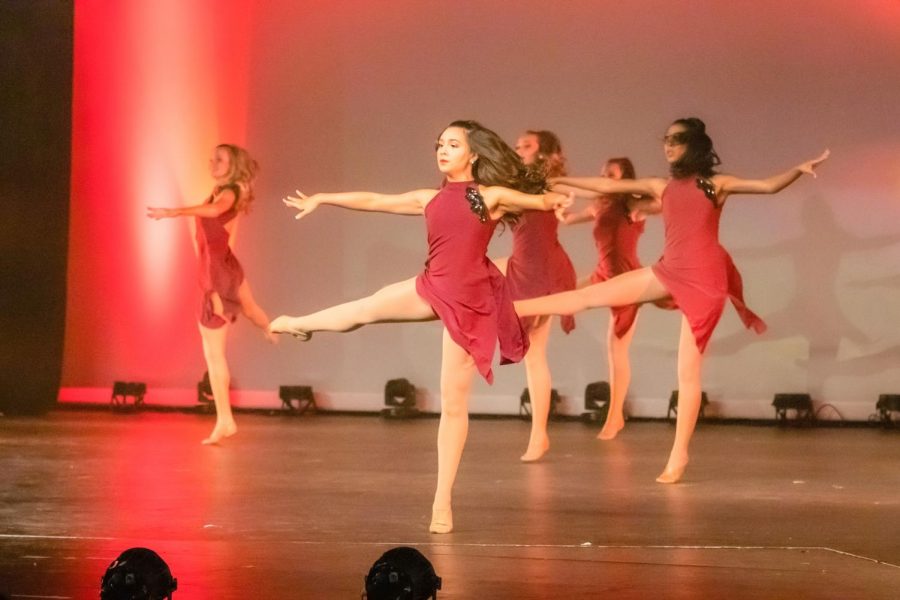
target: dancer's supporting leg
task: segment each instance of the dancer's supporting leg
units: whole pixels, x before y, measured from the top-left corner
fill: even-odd
[[[542,316],[530,332],[530,344],[529,349],[524,359],[525,364],[527,384],[532,407],[531,424],[531,431],[527,450],[519,459],[524,462],[532,462],[541,458],[547,451],[550,445],[547,431],[552,383],[551,376],[547,360],[547,344],[553,318],[547,316]]]
[[[701,402],[701,378],[702,356],[696,345],[695,338],[686,317],[683,317],[678,352],[678,376],[679,390],[675,440],[665,469],[656,480],[661,483],[675,483],[681,478],[689,460],[688,448],[699,414]]]
[[[278,338],[268,331],[269,319],[266,313],[256,302],[254,298],[248,282],[245,278],[238,288],[238,296],[241,303],[242,314],[249,319],[255,326],[263,330],[264,334],[268,341],[276,344]]]
[[[230,374],[225,355],[226,337],[229,326],[225,324],[217,328],[208,328],[198,324],[202,340],[203,350],[209,376],[210,384],[216,410],[216,423],[210,436],[203,440],[203,444],[215,444],[227,437],[234,435],[237,429],[232,413],[229,396]]]
[[[437,318],[430,305],[417,294],[415,284],[415,277],[387,286],[367,297],[338,305],[307,315],[297,317],[279,316],[270,323],[269,330],[274,333],[291,333],[307,337],[312,333],[318,331],[344,332],[353,330],[367,324],[389,322],[422,321],[433,320]]]
[[[453,340],[445,328],[443,335],[441,374],[441,414],[438,435],[438,472],[437,485],[434,499],[432,520],[429,529],[433,533],[449,533],[453,528],[451,505],[452,490],[468,432],[468,401],[472,382],[477,371],[473,358]]]
[[[611,313],[607,338],[608,363],[610,390],[610,402],[605,423],[596,438],[603,440],[612,440],[624,426],[624,403],[631,380],[631,371],[629,353],[630,344],[636,328],[637,316],[629,329],[622,338],[617,337],[615,331],[615,317]]]

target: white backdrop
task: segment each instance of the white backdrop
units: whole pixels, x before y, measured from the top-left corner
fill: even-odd
[[[431,146],[444,125],[457,118],[476,118],[512,142],[524,128],[552,129],[561,137],[573,175],[594,175],[608,156],[630,156],[640,175],[666,175],[660,138],[669,123],[680,116],[704,118],[727,172],[749,177],[773,175],[830,147],[832,156],[817,179],[805,178],[777,196],[732,197],[723,215],[721,236],[744,277],[748,303],[771,327],[762,337],[744,330],[730,306],[712,339],[705,364],[704,385],[718,415],[772,418],[771,398],[774,392],[809,391],[818,403],[832,403],[845,418],[866,419],[879,393],[900,391],[900,8],[892,1],[615,2],[567,1],[562,3],[481,1],[301,2],[277,0],[252,14],[246,144],[262,163],[257,206],[243,222],[236,250],[260,303],[272,314],[300,314],[371,293],[381,286],[419,273],[427,253],[422,218],[349,212],[327,207],[298,223],[278,200],[298,187],[306,193],[359,189],[394,192],[440,184]],[[344,334],[317,334],[309,344],[286,338],[272,349],[245,320],[234,331],[228,347],[235,387],[244,390],[271,390],[282,384],[311,383],[331,409],[378,408],[385,380],[405,376],[422,388],[426,407],[437,411],[440,324],[387,324]],[[632,347],[631,414],[661,416],[674,386],[679,314],[644,307]],[[585,384],[606,377],[604,338],[609,311],[599,310],[577,317],[577,329],[567,337],[556,327],[549,347],[555,386],[565,398],[564,412],[579,413]],[[522,365],[495,367],[496,385],[475,384],[473,412],[515,412],[525,379]],[[184,370],[153,374],[151,388],[188,388],[203,366],[192,323],[185,319]],[[589,225],[567,227],[560,235],[580,275],[589,274],[596,260]],[[654,261],[662,249],[662,222],[649,223],[639,249],[645,265]],[[87,377],[68,371],[63,385],[106,387],[104,371]],[[507,253],[510,232],[493,240],[493,256]],[[197,156],[196,170],[205,169],[205,157]],[[187,233],[178,243],[189,253]]]

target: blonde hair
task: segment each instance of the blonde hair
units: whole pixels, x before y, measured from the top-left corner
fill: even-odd
[[[227,186],[233,186],[239,191],[234,206],[235,211],[249,212],[250,205],[255,198],[253,187],[259,168],[258,162],[252,158],[247,150],[234,144],[220,144],[216,147],[227,151],[230,159],[230,167],[227,176]]]

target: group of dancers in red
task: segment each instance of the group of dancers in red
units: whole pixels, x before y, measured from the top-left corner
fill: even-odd
[[[422,274],[387,286],[369,296],[301,316],[282,316],[270,321],[254,299],[232,250],[235,218],[251,204],[257,165],[244,149],[231,145],[218,145],[209,164],[216,185],[206,202],[186,208],[148,208],[150,218],[194,216],[204,295],[199,325],[217,411],[216,426],[204,443],[215,444],[237,432],[228,397],[229,373],[224,353],[226,327],[242,312],[274,342],[281,332],[306,340],[319,331],[347,332],[372,323],[442,320],[443,328],[440,380],[441,412],[438,434],[438,474],[429,532],[446,534],[454,529],[450,497],[468,431],[468,398],[476,373],[492,383],[492,362],[499,343],[501,364],[524,361],[533,414],[531,435],[522,462],[538,461],[550,447],[546,428],[552,384],[545,352],[553,315],[559,315],[564,332],[574,328],[573,315],[591,308],[608,307],[612,310],[608,335],[611,396],[608,417],[597,438],[612,440],[624,425],[624,401],[630,379],[628,352],[640,305],[650,302],[683,313],[678,352],[678,406],[675,441],[658,483],[679,482],[689,461],[688,448],[700,408],[702,354],[729,299],[747,327],[761,333],[766,324],[744,304],[741,277],[718,238],[719,219],[726,200],[733,194],[769,194],[778,192],[805,174],[813,174],[828,152],[767,179],[745,179],[716,172],[719,160],[703,122],[696,118],[676,119],[664,133],[663,148],[670,172],[667,177],[637,178],[627,158],[608,160],[600,177],[568,177],[559,138],[549,131],[526,131],[512,149],[497,134],[474,121],[455,121],[442,131],[435,146],[436,164],[444,179],[440,189],[423,188],[399,194],[358,192],[287,196],[283,201],[303,219],[321,205],[426,217],[428,256]],[[558,223],[593,222],[599,262],[590,277],[580,281],[557,237]],[[662,213],[666,238],[662,257],[653,266],[641,267],[636,250],[646,216]],[[501,222],[514,233],[511,256],[493,261],[486,255],[489,242]],[[576,197],[588,201],[581,211],[574,208]]]

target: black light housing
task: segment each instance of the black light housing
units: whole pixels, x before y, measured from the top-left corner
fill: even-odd
[[[281,400],[283,409],[294,414],[300,415],[309,410],[313,412],[317,411],[317,407],[312,387],[304,385],[297,385],[293,386],[279,386],[279,397]]]
[[[810,394],[806,393],[775,393],[772,404],[775,409],[776,417],[776,421],[780,424],[785,424],[790,420],[800,423],[812,423],[815,419],[812,401]],[[794,418],[790,419],[788,414],[789,410],[794,412]]]
[[[677,409],[679,394],[678,390],[673,390],[670,395],[667,414],[667,418],[671,421],[677,419]],[[706,391],[701,391],[701,401],[698,419],[706,419],[705,411],[709,403],[708,397]]]
[[[419,416],[420,412],[416,406],[416,388],[408,379],[402,378],[387,380],[384,390],[384,401],[385,407],[381,412],[382,416],[388,418],[410,418]]]
[[[586,387],[584,393],[584,407],[585,411],[581,415],[581,419],[588,424],[592,424],[605,421],[608,413],[611,395],[610,384],[606,381],[590,382]]]
[[[530,395],[529,391],[526,387],[520,396],[519,416],[526,419],[530,419],[532,412]],[[557,406],[561,399],[557,389],[551,389],[549,412],[549,418],[553,418],[557,416]]]
[[[147,385],[143,382],[137,382],[115,381],[113,385],[110,403],[114,409],[121,409],[126,410],[130,408],[136,410],[140,408],[144,405],[144,397],[147,391]],[[127,398],[132,398],[132,403],[130,406]]]

